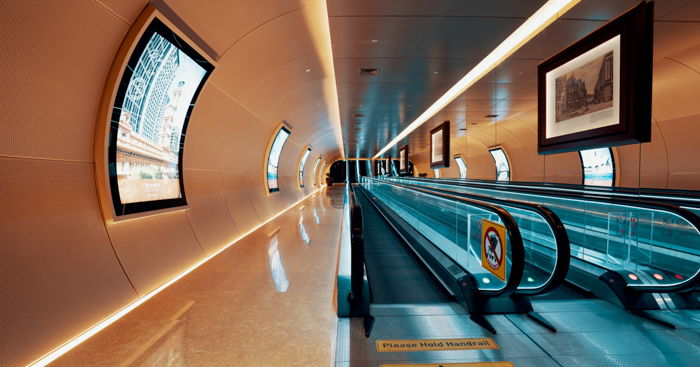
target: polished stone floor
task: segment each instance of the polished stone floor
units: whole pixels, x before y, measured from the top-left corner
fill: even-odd
[[[332,361],[336,332],[335,279],[344,192],[344,186],[334,186],[321,191],[241,240],[104,330],[52,363],[51,367],[130,366],[329,366]]]

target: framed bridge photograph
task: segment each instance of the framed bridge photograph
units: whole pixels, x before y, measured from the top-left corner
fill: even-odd
[[[546,154],[650,141],[651,119],[652,42],[653,34],[653,3],[642,2],[625,13],[538,65],[538,153]]]

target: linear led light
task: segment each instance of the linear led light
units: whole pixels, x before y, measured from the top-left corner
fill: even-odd
[[[197,262],[179,274],[160,286],[111,315],[105,319],[74,337],[45,355],[27,365],[27,367],[43,367],[47,365],[118,320],[134,309],[142,304],[197,268],[222,252],[237,242],[271,221],[275,219],[319,191],[320,188],[315,190],[303,198],[238,237],[225,246],[203,259]]]
[[[328,114],[328,121],[333,129],[340,153],[341,159],[345,159],[345,152],[339,107],[338,95],[330,30],[328,13],[326,1],[319,1],[317,4],[304,6],[302,10],[305,20],[309,28],[310,34],[320,60],[326,79],[323,84],[323,93]]]
[[[503,61],[559,17],[577,4],[581,0],[549,0],[489,54],[417,118],[372,158],[376,159],[428,120]]]

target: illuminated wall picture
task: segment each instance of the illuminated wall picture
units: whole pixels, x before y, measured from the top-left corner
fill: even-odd
[[[464,160],[461,156],[455,156],[454,158],[459,170],[460,174],[460,178],[465,179],[467,178],[467,168],[466,164]]]
[[[116,216],[185,205],[186,201],[183,185],[182,165],[183,149],[188,122],[200,91],[214,68],[210,63],[185,41],[155,17],[145,30],[129,58],[118,85],[112,112],[108,151],[109,175],[113,203]]]
[[[636,6],[540,64],[538,68],[538,153],[543,154],[580,150],[595,147],[647,142],[651,140],[651,90],[652,74],[653,2],[641,2]]]
[[[279,162],[284,145],[291,133],[291,131],[285,127],[281,126],[274,139],[269,152],[266,165],[266,180],[268,189],[270,193],[279,191],[278,172]]]
[[[409,149],[408,145],[405,145],[399,149],[399,173],[405,174],[409,172]]]
[[[317,170],[321,161],[321,156],[319,155],[315,162],[312,170],[313,172],[313,184],[314,186],[318,186],[318,179],[319,179]]]
[[[435,179],[436,178],[440,178],[440,169],[436,169],[438,168],[434,169],[433,170]]]
[[[596,148],[598,149],[583,150],[579,152],[582,164],[583,176],[583,185],[600,186],[605,186],[610,187],[614,186],[615,165],[611,148]]]
[[[323,175],[325,168],[327,164],[327,161],[324,161],[321,166],[320,170],[319,171],[319,177],[320,185],[324,185],[323,184],[325,181],[323,177]]]
[[[385,166],[386,164],[386,160],[384,159],[379,159],[375,160],[375,177],[378,176],[386,174],[386,170]]]
[[[489,149],[489,151],[493,158],[496,168],[496,181],[510,181],[510,169],[508,160],[506,155],[502,148]]]
[[[302,154],[299,164],[298,173],[298,180],[299,186],[300,188],[304,188],[304,182],[303,180],[305,163],[308,157],[311,152],[311,148],[307,147]]]
[[[436,168],[449,167],[449,153],[450,149],[449,145],[450,141],[449,121],[445,121],[440,125],[430,131],[430,168]]]

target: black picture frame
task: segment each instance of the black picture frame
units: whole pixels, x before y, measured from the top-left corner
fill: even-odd
[[[213,65],[197,51],[160,20],[156,17],[151,20],[129,57],[127,65],[119,80],[111,115],[108,151],[108,168],[110,189],[115,215],[120,216],[187,205],[184,183],[183,157],[185,140],[189,120],[198,97],[203,87],[214,69]],[[174,45],[204,69],[205,73],[200,83],[195,91],[184,119],[179,145],[178,162],[178,178],[180,189],[180,197],[176,198],[128,203],[122,203],[118,185],[117,166],[117,141],[119,129],[119,119],[131,78],[138,62],[152,36],[157,33]]]
[[[409,171],[409,146],[407,145],[403,145],[399,150],[399,173],[402,174],[407,174]]]
[[[450,121],[444,121],[444,122],[430,131],[430,168],[444,168],[449,167],[450,161]],[[433,146],[436,142],[442,146]],[[440,156],[435,153],[441,153]]]
[[[538,65],[538,154],[548,154],[619,145],[647,142],[651,141],[651,112],[653,29],[653,2],[644,1]],[[592,73],[596,60],[601,60],[592,96],[588,92],[585,77],[576,78],[577,73]],[[582,66],[567,72],[562,71],[585,62]],[[589,56],[599,52],[607,52],[601,56]],[[607,51],[608,45],[614,46]],[[589,100],[592,106],[589,112]]]

